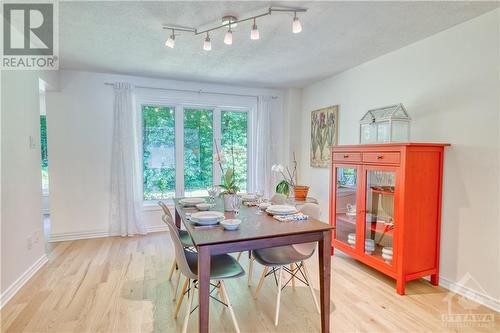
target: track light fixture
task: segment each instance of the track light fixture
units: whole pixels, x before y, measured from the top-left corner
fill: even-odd
[[[229,22],[229,28],[228,30],[225,34],[224,39],[224,43],[227,45],[232,45],[232,40],[233,42],[232,34],[231,25]]]
[[[258,40],[260,38],[259,31],[256,24],[256,19],[254,18],[253,24],[250,36],[251,40]]]
[[[233,39],[233,33],[232,28],[235,28],[240,23],[253,20],[253,25],[250,34],[250,40],[257,40],[261,38],[256,23],[256,19],[266,16],[269,16],[273,13],[293,13],[292,28],[292,32],[295,34],[302,32],[302,25],[296,13],[302,13],[307,11],[307,9],[301,8],[282,8],[270,7],[266,12],[246,18],[238,20],[235,16],[224,16],[222,19],[222,24],[199,32],[198,29],[171,25],[164,25],[162,29],[167,29],[172,31],[171,35],[168,39],[165,44],[167,47],[174,48],[175,44],[175,31],[181,31],[190,32],[195,35],[206,34],[206,37],[203,44],[203,49],[207,51],[211,51],[211,41],[209,35],[210,32],[223,28],[228,28],[224,36],[224,43],[227,45],[232,45]]]
[[[165,47],[166,46],[170,48],[174,48],[175,46],[175,34],[174,29],[172,29],[172,33],[165,43]]]
[[[298,17],[297,18],[297,14],[295,11],[294,16],[292,23],[292,32],[296,34],[301,32],[302,30],[302,26],[300,21]]]
[[[203,49],[206,51],[210,51],[211,49],[211,42],[208,31],[207,34],[203,44]]]

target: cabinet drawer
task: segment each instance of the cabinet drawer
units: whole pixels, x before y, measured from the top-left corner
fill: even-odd
[[[333,159],[334,161],[353,162],[360,162],[361,160],[361,153],[353,152],[336,152],[338,153],[333,153]]]
[[[368,153],[363,153],[363,162],[374,163],[380,163],[399,164],[400,162],[400,153],[398,152],[366,152]]]

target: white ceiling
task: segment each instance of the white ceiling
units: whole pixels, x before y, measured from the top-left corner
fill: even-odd
[[[441,31],[498,7],[497,2],[272,2],[254,1],[248,2],[107,2],[60,2],[60,57],[62,69],[74,69],[208,82],[271,87],[301,86],[340,72]],[[169,32],[162,30],[162,23],[196,27],[216,24],[224,14],[232,14],[242,18],[266,10],[269,5],[308,8],[308,12],[300,15],[304,31],[299,34],[291,34],[291,14],[275,14],[258,20],[261,40],[251,41],[248,37],[252,22],[243,23],[234,29],[232,46],[223,45],[223,29],[212,34],[212,52],[202,51],[203,36],[182,35],[177,37],[175,49],[165,48],[164,43]]]

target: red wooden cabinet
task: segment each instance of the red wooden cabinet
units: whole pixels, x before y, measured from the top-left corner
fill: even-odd
[[[381,144],[337,146],[332,148],[330,222],[335,228],[332,246],[395,279],[398,294],[405,295],[405,282],[430,275],[432,285],[438,285],[442,179],[444,148],[449,144],[415,143]]]

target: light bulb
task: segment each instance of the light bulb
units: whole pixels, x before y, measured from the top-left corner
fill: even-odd
[[[224,43],[228,45],[231,45],[232,43],[232,31],[229,29],[226,33],[224,37]]]
[[[207,36],[205,40],[203,45],[203,49],[206,51],[210,51],[211,49],[211,41],[209,36],[207,32]]]
[[[175,46],[175,35],[173,30],[172,29],[172,33],[171,35],[167,40],[165,43],[165,47],[166,46],[170,48],[174,48]]]
[[[298,17],[296,15],[293,19],[292,26],[292,32],[296,34],[301,32],[302,30],[302,26],[300,21]]]
[[[254,24],[253,24],[250,36],[251,40],[258,40],[260,38],[259,33],[257,26],[255,22],[255,20],[254,19]]]

